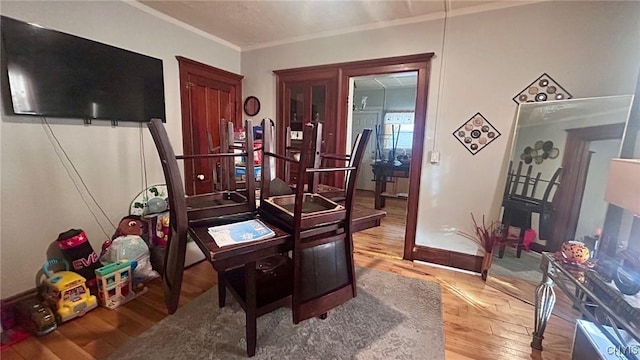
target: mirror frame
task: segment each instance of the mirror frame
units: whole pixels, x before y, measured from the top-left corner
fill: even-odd
[[[246,115],[249,116],[254,116],[258,114],[261,108],[261,105],[259,99],[255,96],[248,96],[245,100],[243,104],[243,109]]]
[[[620,157],[633,155],[633,148],[640,125],[640,120],[638,112],[638,104],[639,96],[628,95],[619,95],[569,99],[536,103],[537,105],[595,100],[610,98],[620,98],[629,97],[630,101],[629,115],[625,124],[610,124],[599,126],[593,126],[577,129],[567,129],[567,144],[563,152],[565,155],[569,146],[576,148],[593,141],[611,138],[620,138],[622,143]],[[530,247],[535,251],[555,251],[559,249],[564,241],[575,236],[575,228],[577,224],[577,214],[582,198],[576,199],[567,191],[576,188],[576,180],[579,175],[575,170],[575,166],[567,163],[563,154],[562,165],[563,171],[560,184],[557,190],[553,203],[561,205],[554,210],[556,218],[553,222],[552,234],[551,239],[560,239],[545,245],[534,243]],[[515,150],[522,107],[533,103],[521,103],[516,109],[516,117],[504,168],[506,170]],[[603,235],[608,223],[610,233],[619,228],[623,212],[613,209],[609,204],[603,227]],[[636,95],[640,89],[640,76],[636,91]],[[507,175],[505,173],[503,185],[506,186]],[[573,145],[569,143],[570,138],[577,143]],[[500,203],[499,209],[503,208]]]

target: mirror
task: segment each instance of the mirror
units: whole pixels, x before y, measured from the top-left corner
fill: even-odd
[[[523,103],[519,105],[516,116],[516,124],[502,205],[501,222],[508,225],[508,241],[504,246],[493,250],[493,260],[487,280],[487,284],[533,305],[535,288],[543,278],[540,268],[540,253],[544,251],[557,251],[565,240],[577,240],[583,242],[592,251],[596,251],[606,216],[608,205],[603,199],[610,159],[619,157],[633,96],[628,95],[546,102]],[[557,292],[558,299],[553,313],[574,320],[578,315],[571,307],[570,302]]]
[[[260,102],[258,98],[254,96],[250,96],[245,99],[243,106],[244,111],[246,115],[250,116],[254,116],[258,114],[260,110],[261,106]]]

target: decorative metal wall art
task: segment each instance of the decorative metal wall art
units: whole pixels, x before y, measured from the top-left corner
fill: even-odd
[[[514,97],[513,99],[516,103],[537,102],[541,102],[551,100],[556,100],[571,99],[572,95],[552,78],[546,73],[543,74]]]
[[[478,112],[456,130],[453,133],[453,135],[473,156],[502,134],[480,113]]]
[[[539,140],[532,146],[526,146],[520,156],[520,159],[526,163],[524,164],[531,164],[533,161],[536,164],[542,164],[543,161],[547,159],[554,159],[558,157],[559,153],[559,149],[555,147],[552,141],[545,141]]]

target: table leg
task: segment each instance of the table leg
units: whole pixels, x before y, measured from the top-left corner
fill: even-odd
[[[375,209],[381,209],[385,206],[382,202],[383,198],[382,198],[381,194],[383,191],[384,180],[383,182],[376,174],[375,189],[374,195],[375,199]]]
[[[246,327],[247,349],[247,355],[250,357],[254,356],[256,351],[257,329],[257,317],[256,284],[256,262],[251,262],[245,265],[245,287],[246,297],[245,301],[246,309]]]
[[[502,244],[501,244],[499,248],[498,256],[501,260],[504,256],[504,254],[506,249],[506,245]]]
[[[544,337],[543,335],[548,321],[551,315],[556,300],[556,296],[553,287],[553,280],[548,275],[546,270],[543,275],[543,280],[536,289],[535,296],[534,332],[531,347],[538,350],[542,350],[542,341]]]
[[[218,282],[218,295],[219,307],[222,308],[225,306],[226,302],[226,283],[224,277],[224,271],[219,271],[217,272]]]

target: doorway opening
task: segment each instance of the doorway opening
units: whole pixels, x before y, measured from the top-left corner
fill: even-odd
[[[557,218],[553,226],[553,240],[541,246],[533,244],[532,249],[538,251],[556,251],[565,240],[572,240],[576,238],[578,227],[585,190],[589,190],[586,185],[593,187],[597,185],[587,184],[587,174],[596,175],[594,171],[590,173],[590,165],[594,152],[600,150],[596,156],[595,163],[604,162],[604,168],[610,159],[598,160],[602,153],[610,154],[619,151],[619,142],[606,142],[598,144],[598,141],[622,139],[626,123],[618,123],[573,129],[567,130],[567,137],[564,155],[562,162],[563,172],[562,181],[558,191]],[[597,230],[591,225],[590,234],[585,233],[581,236],[592,237]],[[602,194],[604,189],[604,178],[602,178],[599,186]],[[613,148],[605,151],[599,149],[603,144]],[[587,199],[592,202],[590,206],[594,207],[593,200]],[[595,147],[591,149],[592,141]],[[592,192],[586,191],[587,196]]]
[[[414,260],[416,253],[416,236],[421,174],[426,125],[427,103],[429,85],[430,63],[433,53],[420,54],[390,58],[377,59],[338,64],[340,71],[340,79],[338,85],[338,104],[345,104],[338,107],[338,119],[343,119],[345,127],[337,129],[342,132],[338,138],[344,140],[339,143],[339,147],[346,146],[347,132],[349,124],[348,117],[353,110],[353,101],[349,100],[352,88],[353,78],[380,75],[404,73],[411,72],[417,75],[413,128],[410,161],[408,165],[408,186],[406,204],[406,222],[404,228],[402,259],[409,260]],[[384,237],[377,234],[366,238],[374,253],[381,245],[374,243]],[[356,240],[354,244],[354,250],[358,251],[362,250]],[[362,237],[370,234],[363,232]],[[361,97],[359,105],[363,106]],[[399,233],[403,233],[400,229],[396,229]]]
[[[373,129],[373,135],[368,144],[362,168],[358,175],[357,184],[356,202],[364,206],[381,209],[387,212],[379,227],[374,230],[376,236],[368,236],[366,231],[354,238],[354,246],[362,253],[401,259],[404,253],[404,249],[407,220],[407,203],[409,188],[417,89],[417,71],[349,77],[349,102],[347,118],[347,146],[354,141],[355,137],[366,128]]]

